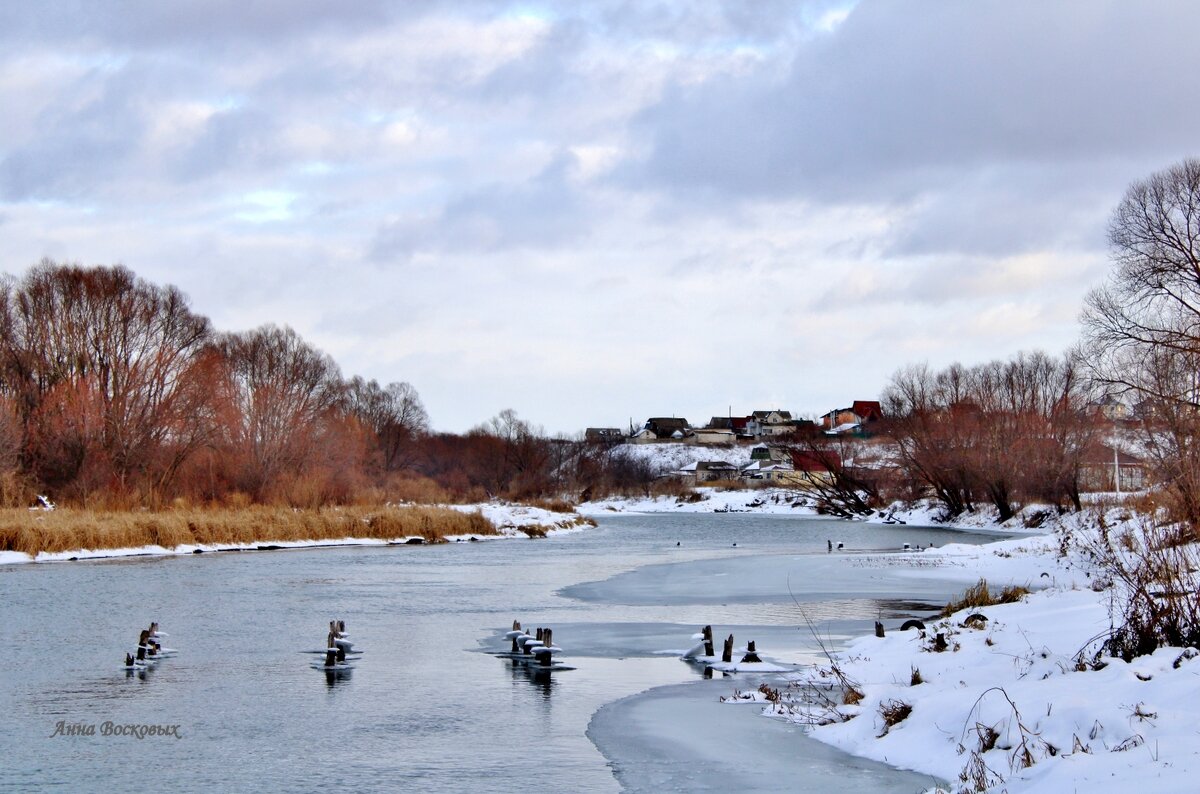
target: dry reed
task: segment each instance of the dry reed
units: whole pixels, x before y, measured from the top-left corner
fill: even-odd
[[[305,510],[279,507],[252,506],[241,509],[212,508],[206,509],[187,508],[159,511],[102,511],[62,508],[52,511],[16,509],[0,510],[0,550],[24,552],[31,555],[87,549],[134,548],[151,545],[171,548],[180,545],[254,544],[293,541],[339,540],[348,538],[391,540],[418,536],[431,543],[443,542],[449,535],[495,535],[497,529],[482,514],[437,507],[348,507]]]
[[[983,607],[1020,601],[1024,596],[1029,594],[1030,590],[1024,586],[1014,585],[1005,587],[997,594],[992,593],[986,580],[980,579],[977,584],[967,589],[961,598],[950,602],[942,609],[941,617],[947,617],[962,609]]]

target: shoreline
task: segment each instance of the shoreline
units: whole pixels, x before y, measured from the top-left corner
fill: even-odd
[[[1147,784],[1160,791],[1188,791],[1200,769],[1200,753],[1194,743],[1194,706],[1200,693],[1200,654],[1181,648],[1163,648],[1127,662],[1105,655],[1094,665],[1091,654],[1111,623],[1107,605],[1114,594],[1076,551],[1063,555],[1053,532],[974,546],[954,544],[912,555],[893,555],[889,567],[912,566],[901,573],[910,577],[949,577],[969,584],[985,578],[995,590],[1008,583],[1040,587],[1014,603],[969,608],[927,622],[924,632],[888,624],[884,637],[862,635],[831,651],[831,659],[804,673],[783,677],[776,703],[759,691],[729,702],[758,704],[766,716],[806,726],[812,737],[848,753],[953,782],[953,791],[1053,792],[1086,788],[1094,794],[1114,794]],[[830,685],[832,664],[862,693],[859,703],[815,706],[804,702],[804,692]],[[1088,522],[1104,514],[1075,514],[1067,528],[1073,532],[1095,531]],[[1110,511],[1106,518],[1112,524],[1137,521],[1123,511]],[[948,640],[939,652],[934,635]]]
[[[75,561],[144,556],[175,556],[187,554],[268,551],[324,547],[422,545],[514,538],[544,537],[580,530],[606,515],[729,513],[775,515],[814,518],[838,518],[819,513],[802,494],[793,490],[769,488],[732,490],[697,487],[695,500],[672,497],[615,497],[579,504],[572,514],[519,504],[496,502],[457,505],[393,505],[399,508],[432,508],[479,514],[491,525],[495,534],[475,533],[448,534],[437,539],[418,534],[377,537],[348,535],[340,538],[282,539],[267,537],[222,543],[182,543],[171,546],[153,543],[136,546],[77,548],[31,554],[19,551],[0,551],[0,565]],[[986,534],[1035,535],[1050,531],[1060,522],[1053,519],[1041,528],[1029,529],[1019,523],[1020,515],[1001,525],[984,510],[958,517],[952,522],[935,521],[935,510],[927,504],[902,508],[896,505],[873,515],[843,520],[882,525],[903,524]]]
[[[443,508],[465,513],[478,513],[490,524],[492,533],[448,534],[433,542],[419,534],[403,535],[392,538],[356,537],[286,540],[266,538],[258,540],[226,543],[184,543],[169,547],[157,544],[106,548],[82,548],[51,552],[42,551],[34,555],[18,551],[0,551],[0,565],[65,562],[138,557],[163,557],[195,554],[291,550],[330,547],[430,545],[512,539],[534,539],[581,531],[590,520],[578,513],[561,513],[524,505],[501,503],[422,506]]]

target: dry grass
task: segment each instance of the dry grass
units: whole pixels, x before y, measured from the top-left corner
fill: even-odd
[[[565,513],[574,513],[576,508],[575,504],[568,500],[560,498],[556,499],[540,498],[531,498],[519,500],[521,504],[531,507],[542,509],[550,512]]]
[[[369,538],[387,540],[418,536],[431,543],[443,542],[448,535],[496,535],[496,528],[480,514],[435,507],[352,507],[300,510],[288,508],[255,506],[241,509],[216,508],[206,509],[187,508],[159,511],[102,511],[63,508],[47,512],[22,509],[0,510],[0,550],[31,554],[89,549],[134,548],[153,544],[170,548],[180,545],[239,544]]]
[[[913,708],[911,704],[896,700],[891,700],[880,703],[879,708],[879,712],[885,726],[885,731],[905,720],[911,713]]]
[[[1005,587],[997,594],[992,593],[986,580],[980,579],[978,583],[966,590],[961,598],[950,602],[942,609],[941,616],[946,617],[962,609],[983,607],[1007,603],[1013,603],[1018,601],[1030,592],[1027,588],[1015,585]]]

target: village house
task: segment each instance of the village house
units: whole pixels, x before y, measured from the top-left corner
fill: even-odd
[[[1090,446],[1085,452],[1080,461],[1079,485],[1082,492],[1120,492],[1124,493],[1143,490],[1147,483],[1146,465],[1142,459],[1101,443],[1097,443]]]
[[[791,458],[791,454],[786,448],[764,444],[757,444],[750,449],[750,457],[751,461],[785,462],[790,462]]]
[[[1130,411],[1127,405],[1115,396],[1107,395],[1102,399],[1091,404],[1092,408],[1107,420],[1115,422],[1123,421],[1130,418]]]
[[[723,429],[707,427],[705,428],[698,428],[694,430],[690,440],[697,444],[708,445],[732,445],[736,443],[737,437],[732,429]]]
[[[691,478],[696,485],[704,483],[725,480],[735,480],[738,476],[739,470],[736,465],[723,461],[698,461],[682,467],[678,472],[681,477]]]
[[[731,428],[739,440],[757,440],[761,435],[761,428],[759,422],[752,415],[744,417],[731,417]]]
[[[681,441],[691,435],[692,430],[686,419],[673,417],[653,417],[648,419],[642,429],[635,433],[630,439],[635,443],[646,443],[656,441]]]
[[[794,481],[801,486],[806,485],[820,487],[827,487],[833,484],[835,479],[835,473],[841,466],[840,456],[835,451],[793,451],[791,455],[794,472]]]
[[[584,438],[586,442],[598,444],[616,444],[623,443],[625,439],[624,433],[618,428],[604,428],[590,427],[585,430]]]
[[[865,426],[883,419],[882,407],[878,401],[855,400],[850,407],[834,409],[820,417],[820,426],[828,434],[850,434],[863,435],[865,431]]]
[[[754,411],[752,415],[759,425],[761,436],[770,436],[785,435],[793,432],[794,426],[791,413],[787,411],[771,410],[769,411]]]

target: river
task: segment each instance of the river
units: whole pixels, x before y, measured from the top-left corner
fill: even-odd
[[[701,671],[667,652],[688,647],[697,628],[712,623],[717,635],[756,640],[761,653],[783,664],[813,661],[817,650],[807,619],[830,643],[869,630],[874,619],[926,614],[962,587],[932,579],[904,580],[866,562],[865,549],[896,550],[904,543],[984,542],[995,537],[939,529],[870,525],[815,518],[744,514],[613,515],[596,528],[543,540],[510,540],[417,547],[346,547],[0,566],[0,709],[0,791],[117,791],[154,787],[186,792],[242,789],[460,792],[513,791],[532,785],[560,791],[825,791],[917,791],[931,786],[930,779],[847,757],[806,737],[797,727],[757,716],[757,708],[719,704],[720,695],[757,687],[756,677],[703,679]],[[537,677],[493,655],[514,618],[529,626],[551,626],[573,670]],[[332,618],[341,618],[364,656],[352,672],[336,678],[310,668],[305,649],[321,647]],[[154,619],[181,653],[142,675],[120,669],[124,654]],[[106,725],[178,725],[177,736],[104,735]],[[60,724],[94,729],[94,735],[55,734]],[[845,543],[845,553],[827,554],[827,540]]]

